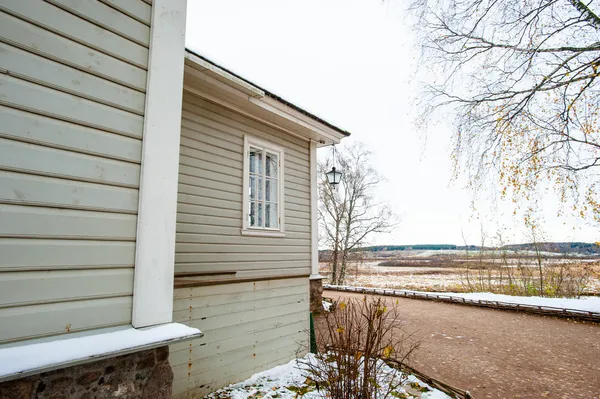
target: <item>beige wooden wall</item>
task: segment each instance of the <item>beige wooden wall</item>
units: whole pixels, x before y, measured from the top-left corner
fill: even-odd
[[[310,215],[309,142],[303,140],[255,121],[190,94],[184,93],[183,104],[180,156],[175,272],[196,272],[235,271],[237,278],[276,276],[296,274],[310,274]],[[285,153],[284,162],[285,177],[284,202],[285,238],[242,236],[242,186],[244,134],[270,141],[283,148]]]
[[[1,0],[0,5],[0,343],[61,333],[131,323],[131,313],[138,191],[150,31],[151,5],[141,0]]]
[[[226,284],[210,285],[175,289],[174,320],[201,329],[205,334],[203,338],[186,343],[172,345],[170,359],[175,378],[173,394],[175,398],[196,398],[231,383],[242,381],[253,374],[293,359],[298,351],[306,351],[309,312],[310,228],[309,143],[190,94],[184,93],[181,139],[175,268],[176,275],[183,273],[226,272],[230,274],[188,277],[192,280],[227,280]],[[244,134],[270,141],[284,148],[285,197],[285,238],[242,236],[242,193]],[[293,275],[306,277],[280,278]]]
[[[284,363],[307,351],[309,317],[308,278],[287,279],[176,289],[174,305],[174,320],[199,329],[205,334],[202,338],[170,346],[170,362],[174,372],[173,399],[197,398],[232,383],[243,381],[253,374]]]

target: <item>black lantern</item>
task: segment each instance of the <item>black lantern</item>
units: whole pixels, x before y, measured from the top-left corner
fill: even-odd
[[[330,185],[334,186],[338,185],[341,181],[342,175],[342,173],[336,170],[335,164],[336,152],[335,146],[333,143],[331,149],[332,155],[332,160],[333,166],[331,170],[325,174],[328,182]]]
[[[338,171],[337,172],[335,167],[332,167],[331,171],[330,171],[325,174],[327,179],[328,183],[332,185],[336,185],[340,183],[342,177],[342,173]]]

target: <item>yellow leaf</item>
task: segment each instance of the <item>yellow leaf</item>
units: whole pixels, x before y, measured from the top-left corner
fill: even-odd
[[[339,326],[336,331],[339,333],[343,333],[344,332],[344,328],[341,326]]]
[[[346,304],[344,302],[340,302],[338,305],[338,308],[342,310],[346,308]]]
[[[383,349],[383,356],[384,358],[388,358],[393,354],[394,350],[395,349],[391,346],[388,346]]]

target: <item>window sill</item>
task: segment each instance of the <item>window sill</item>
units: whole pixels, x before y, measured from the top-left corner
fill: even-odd
[[[202,337],[203,333],[198,330],[179,323],[169,323],[155,326],[137,329],[130,326],[106,328],[71,334],[0,345],[0,382],[29,376],[49,371],[95,361],[163,346],[178,342]]]
[[[241,235],[248,236],[272,237],[276,238],[280,238],[285,237],[285,232],[278,231],[262,230],[258,230],[242,229],[241,231]]]

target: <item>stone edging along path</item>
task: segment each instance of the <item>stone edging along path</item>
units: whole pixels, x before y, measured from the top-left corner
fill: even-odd
[[[337,291],[381,295],[415,299],[439,301],[465,305],[491,308],[496,309],[518,311],[548,316],[571,318],[600,323],[600,313],[596,312],[582,310],[524,304],[511,303],[507,302],[472,299],[448,295],[402,290],[385,289],[361,287],[339,286],[324,284],[322,289]]]

